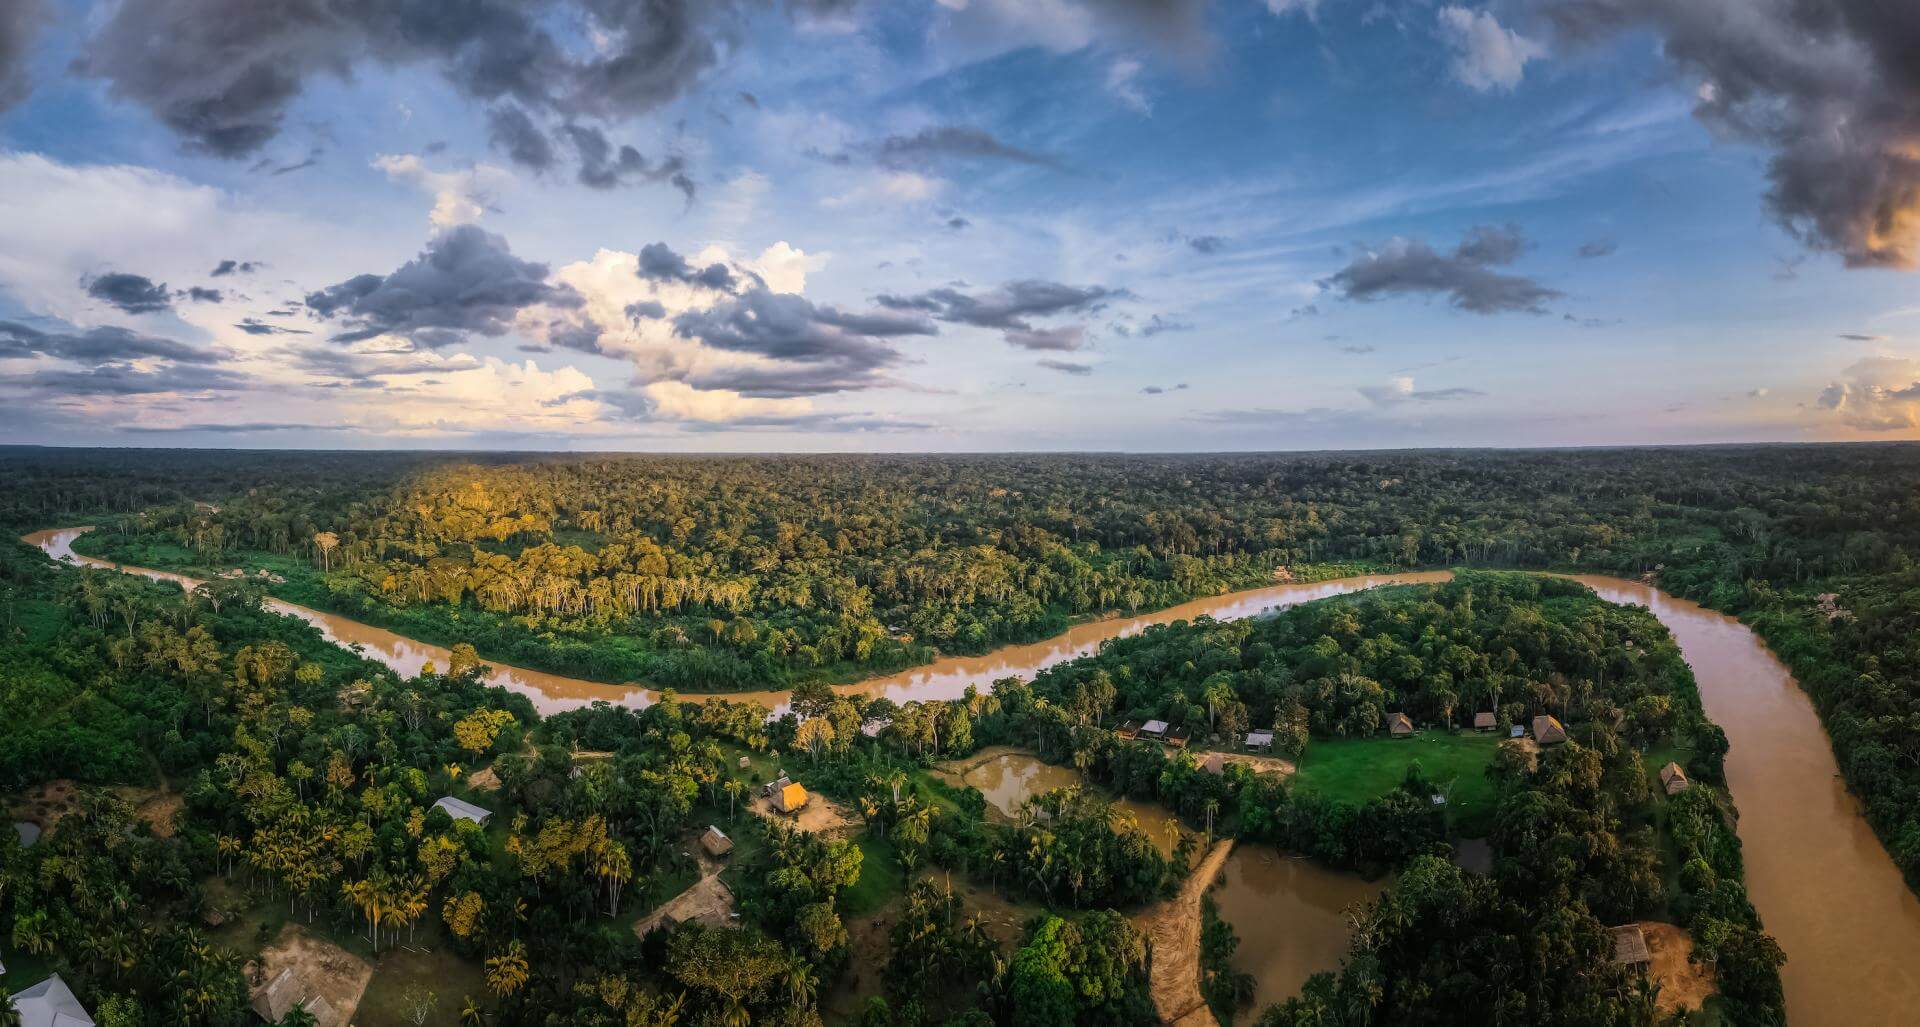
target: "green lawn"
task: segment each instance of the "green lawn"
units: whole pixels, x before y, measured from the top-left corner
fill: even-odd
[[[864,856],[858,881],[842,895],[842,908],[848,915],[859,916],[877,911],[904,893],[907,878],[895,857],[891,843],[871,830],[859,834],[856,843]]]
[[[1311,741],[1294,782],[1295,787],[1325,798],[1359,804],[1398,788],[1410,766],[1417,762],[1429,779],[1448,789],[1450,820],[1463,837],[1480,837],[1490,828],[1495,800],[1494,788],[1484,773],[1494,758],[1499,738],[1493,734],[1471,733],[1456,734],[1426,729],[1406,740],[1387,737]]]

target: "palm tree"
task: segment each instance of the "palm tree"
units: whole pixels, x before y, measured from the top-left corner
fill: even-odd
[[[0,1027],[22,1027],[22,1018],[11,998],[4,990],[0,988]]]
[[[483,1027],[486,1018],[484,1011],[478,1000],[470,996],[466,996],[460,1014],[460,1022],[467,1027]]]
[[[528,982],[529,974],[524,944],[516,939],[505,953],[487,959],[485,964],[488,987],[497,995],[504,998],[512,995]]]

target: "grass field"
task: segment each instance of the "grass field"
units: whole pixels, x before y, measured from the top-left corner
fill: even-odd
[[[905,874],[895,857],[892,844],[871,829],[859,835],[856,842],[863,856],[859,879],[842,897],[843,910],[853,916],[865,915],[881,909],[904,893],[906,881]]]
[[[1417,762],[1430,780],[1448,789],[1450,821],[1462,837],[1481,837],[1490,828],[1495,798],[1494,789],[1485,774],[1494,757],[1499,739],[1491,734],[1457,734],[1425,729],[1409,739],[1382,738],[1317,740],[1309,745],[1293,786],[1321,797],[1359,804],[1390,792],[1401,784],[1409,767]]]

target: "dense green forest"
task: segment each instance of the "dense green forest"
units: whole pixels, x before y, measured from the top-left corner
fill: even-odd
[[[1170,894],[1197,852],[1190,837],[1168,856],[1108,808],[1115,795],[1163,802],[1188,823],[1370,873],[1399,870],[1345,967],[1262,1019],[1278,1023],[1485,1022],[1648,1023],[1647,1001],[1599,958],[1597,924],[1653,913],[1690,926],[1719,962],[1725,1007],[1737,1023],[1778,1020],[1777,956],[1746,903],[1725,795],[1703,786],[1666,801],[1649,796],[1641,751],[1673,752],[1710,786],[1725,748],[1658,624],[1565,587],[1495,577],[1306,606],[1258,622],[1187,624],[1108,644],[1099,655],[950,703],[872,703],[835,695],[824,683],[1051,633],[1075,618],[1350,569],[1487,566],[1638,574],[1753,622],[1815,697],[1847,779],[1910,881],[1920,875],[1920,668],[1915,667],[1918,448],[1901,446],[1203,456],[708,458],[0,450],[0,517],[10,532],[92,522],[91,550],[155,567],[269,569],[284,581],[222,580],[193,594],[114,575],[56,569],[19,544],[0,561],[0,703],[9,711],[0,785],[15,807],[50,780],[80,782],[53,831],[29,849],[0,834],[0,946],[14,972],[61,968],[107,1023],[235,1023],[246,994],[239,963],[283,923],[309,924],[358,953],[437,952],[435,1023],[468,1011],[506,1023],[943,1022],[965,1008],[988,1023],[1143,1022],[1150,1017],[1144,940],[1126,915]],[[1358,743],[1399,710],[1429,725],[1465,725],[1478,709],[1562,716],[1575,738],[1527,767],[1497,760],[1475,805],[1436,811],[1420,774],[1364,797],[1197,762],[1113,736],[1118,721],[1158,716],[1208,738],[1271,725],[1288,753]],[[665,702],[642,712],[595,708],[539,720],[524,699],[481,684],[481,659],[702,690],[797,685],[794,716],[766,723],[751,705]],[[260,609],[261,588],[449,645],[466,643],[456,664],[406,681]],[[1030,817],[1007,821],[927,768],[988,744],[1014,744],[1084,773],[1089,787],[1037,797]],[[697,879],[690,839],[710,822],[734,836],[735,929],[683,925],[638,939],[630,925]],[[747,796],[784,768],[858,818],[849,838],[795,832],[745,812]],[[1018,931],[996,933],[945,885],[957,877],[1021,911]],[[1464,828],[1488,834],[1498,859],[1486,876],[1447,863],[1445,838]],[[430,808],[443,793],[479,801],[497,814],[480,830]],[[405,1002],[381,971],[362,1011],[398,1023]],[[1215,1004],[1240,993],[1225,974]]]

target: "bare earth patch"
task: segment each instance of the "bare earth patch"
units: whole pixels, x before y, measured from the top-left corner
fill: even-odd
[[[756,795],[750,800],[749,809],[768,820],[783,820],[805,831],[837,838],[849,836],[861,828],[861,824],[841,806],[816,793],[809,793],[809,802],[796,814],[782,813],[774,808],[770,798]]]
[[[692,921],[715,927],[731,926],[734,907],[734,895],[716,872],[703,878],[647,916],[636,922],[634,929],[637,936],[643,938],[658,927]]]
[[[1297,766],[1291,761],[1278,757],[1246,753],[1219,752],[1223,761],[1230,764],[1237,763],[1246,764],[1257,773],[1276,773],[1285,776],[1290,776],[1297,772]]]
[[[366,961],[295,924],[288,924],[262,953],[257,964],[249,964],[249,979],[252,1006],[270,1022],[278,1022],[294,1005],[303,1004],[316,1018],[318,1027],[341,1027],[351,1023],[374,970]]]
[[[10,819],[35,823],[45,832],[51,832],[61,818],[75,808],[78,785],[70,779],[56,779],[30,787],[7,802],[6,806]]]
[[[1671,1013],[1684,1009],[1698,1009],[1706,999],[1717,991],[1717,983],[1711,968],[1690,961],[1693,945],[1690,936],[1684,929],[1669,923],[1643,921],[1638,924],[1644,935],[1651,959],[1647,975],[1661,987],[1655,1003],[1662,1013]]]
[[[1200,991],[1200,970],[1201,900],[1220,873],[1234,845],[1230,838],[1216,842],[1172,899],[1154,905],[1137,916],[1135,921],[1151,941],[1150,992],[1161,1022],[1186,1027],[1216,1027],[1217,1022]]]
[[[487,766],[467,777],[467,785],[474,790],[491,792],[496,791],[501,787],[501,782],[497,774],[492,766]]]
[[[113,791],[134,806],[136,816],[150,827],[154,835],[164,838],[172,837],[176,831],[176,817],[185,804],[183,798],[176,793],[140,787],[120,787]]]

